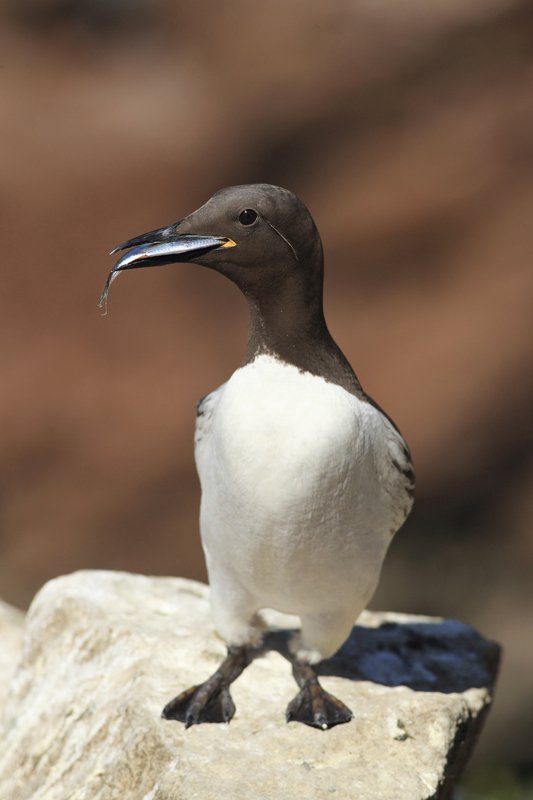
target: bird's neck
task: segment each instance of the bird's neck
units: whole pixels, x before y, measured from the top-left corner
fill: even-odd
[[[308,287],[298,284],[297,280],[287,280],[273,292],[249,296],[250,320],[247,351],[245,364],[253,362],[257,356],[264,354],[270,355],[301,370],[322,377],[328,381],[340,385],[352,394],[362,395],[361,387],[351,367],[329,332],[323,313],[321,285],[310,292]]]

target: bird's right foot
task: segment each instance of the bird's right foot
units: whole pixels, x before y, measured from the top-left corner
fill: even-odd
[[[161,716],[168,720],[175,720],[183,722],[186,728],[204,722],[218,723],[223,722],[228,723],[234,715],[236,709],[230,694],[229,686],[242,672],[253,658],[254,650],[242,646],[228,648],[227,656],[214,674],[203,683],[192,687],[179,694],[164,707]]]
[[[167,704],[162,711],[162,717],[168,720],[175,720],[183,722],[186,728],[204,722],[218,723],[223,722],[229,723],[235,713],[235,707],[228,686],[215,679],[215,674],[204,683],[190,688],[182,692]]]

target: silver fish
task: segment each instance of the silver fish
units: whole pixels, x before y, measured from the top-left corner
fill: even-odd
[[[199,253],[227,245],[230,240],[226,238],[188,235],[181,235],[163,242],[144,243],[133,248],[118,260],[109,274],[99,300],[99,307],[104,309],[104,316],[107,312],[107,300],[111,285],[121,271],[140,267],[157,266],[181,260],[178,256],[185,256]],[[127,243],[112,250],[111,255],[128,244]],[[155,263],[145,263],[154,260]]]

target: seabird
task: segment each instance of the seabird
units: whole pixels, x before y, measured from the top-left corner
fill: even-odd
[[[299,691],[287,707],[286,718],[324,729],[349,721],[353,713],[320,685],[314,665],[334,654],[348,637],[353,624],[374,593],[388,545],[409,514],[413,502],[414,472],[408,447],[394,423],[365,392],[350,365],[328,331],[323,312],[323,252],[320,236],[308,209],[291,191],[265,183],[224,188],[190,215],[173,224],[123,242],[113,252],[129,249],[112,270],[100,301],[105,304],[111,282],[122,270],[179,262],[193,262],[217,270],[239,286],[249,305],[250,321],[246,358],[228,380],[198,403],[195,456],[201,485],[200,529],[209,578],[211,611],[215,628],[227,644],[227,655],[215,673],[201,684],[182,692],[165,706],[162,716],[190,724],[230,721],[236,711],[228,688],[260,651],[266,634],[261,610],[270,608],[300,617],[301,630],[292,633],[286,650]]]

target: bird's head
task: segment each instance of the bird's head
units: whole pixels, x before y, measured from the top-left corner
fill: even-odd
[[[311,215],[303,203],[291,191],[268,184],[252,184],[221,189],[197,210],[177,222],[130,239],[117,246],[112,253],[128,249],[115,265],[109,277],[101,299],[101,305],[105,304],[110,285],[119,272],[130,269],[184,262],[194,262],[217,270],[235,282],[248,298],[257,301],[267,291],[271,293],[288,281],[306,285],[313,290],[322,280],[322,248],[319,235]]]

